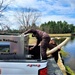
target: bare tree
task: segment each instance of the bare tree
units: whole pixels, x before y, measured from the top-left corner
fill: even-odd
[[[26,30],[34,24],[36,24],[37,20],[40,18],[41,14],[41,13],[37,11],[33,11],[33,10],[29,8],[30,9],[28,9],[24,11],[23,9],[23,11],[19,13],[17,12],[15,16],[19,25],[20,25],[20,30],[24,30],[25,31]]]
[[[10,26],[6,25],[0,25],[0,26],[2,33],[5,33],[10,31],[10,29],[11,31]]]
[[[37,12],[33,12],[33,14],[32,18],[33,16],[32,21],[32,25],[35,24],[38,19],[41,15],[41,13]]]
[[[2,20],[7,20],[5,16],[2,14],[5,9],[7,8],[11,1],[12,0],[0,0],[0,27],[2,32],[8,28],[8,27],[11,28],[9,26],[4,24],[3,22],[2,24]],[[7,27],[7,28],[6,29],[6,27]]]
[[[7,8],[11,1],[12,0],[0,0],[0,14]]]

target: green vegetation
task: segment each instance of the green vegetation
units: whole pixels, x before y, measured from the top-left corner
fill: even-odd
[[[67,75],[75,75],[75,73],[70,67],[65,65],[65,67]],[[62,55],[62,57],[67,57],[68,55],[68,53],[63,50],[60,51],[60,52]]]
[[[75,30],[75,26],[73,24],[69,24],[65,21],[61,22],[63,21],[54,22],[56,21],[49,21],[49,22],[42,24],[41,23],[40,29],[48,33],[50,33],[54,34],[55,32],[55,34],[64,33],[73,33]]]
[[[49,21],[49,22],[41,24],[42,25],[36,26],[36,23],[34,27],[32,26],[34,25],[30,25],[28,28],[26,27],[28,30],[30,28],[39,29],[46,32],[50,34],[59,34],[60,35],[61,34],[66,34],[66,32],[68,36],[68,33],[74,33],[75,31],[75,26],[73,24],[69,24],[65,21],[61,22],[63,21],[56,21],[58,22],[53,21]],[[21,33],[25,32],[25,29],[12,29],[8,26],[7,30],[4,30],[4,32],[1,28],[0,31],[1,32],[2,32],[5,33],[3,32],[8,33]],[[62,36],[63,36],[64,35],[62,35]]]
[[[60,54],[61,52],[62,57],[67,57],[69,54],[63,50],[61,48]]]
[[[67,75],[75,75],[74,71],[72,70],[71,69],[69,66],[65,66],[67,73]]]

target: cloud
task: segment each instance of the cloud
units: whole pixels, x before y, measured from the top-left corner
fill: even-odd
[[[12,21],[14,25],[15,22],[13,17],[15,17],[12,15],[16,14],[14,13],[18,11],[19,13],[21,10],[22,9],[23,10],[27,8],[32,8],[40,11],[42,15],[41,18],[41,22],[39,23],[42,23],[47,22],[51,20],[56,21],[61,21],[59,20],[64,21],[64,20],[67,21],[69,23],[71,23],[75,25],[75,0],[62,0],[64,1],[60,0],[13,0],[10,4],[7,10],[4,11],[5,15],[7,16],[10,21],[11,19],[11,23]]]
[[[41,21],[42,23],[50,21],[57,21],[55,22],[60,21],[65,21],[69,23],[69,24],[73,24],[75,20],[75,18],[71,18],[64,16],[58,15],[60,16],[56,15],[51,15],[53,16],[43,16],[41,19]]]
[[[12,7],[10,6],[18,7],[36,7],[37,6],[36,2],[37,4],[36,0],[14,0],[13,2],[12,0],[12,5],[9,6]]]

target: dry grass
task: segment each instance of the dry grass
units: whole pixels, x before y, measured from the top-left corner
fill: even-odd
[[[48,34],[52,37],[56,37],[60,36],[61,37],[65,37],[69,36],[70,38],[71,34]],[[36,42],[36,38],[34,37],[32,37],[31,33],[29,36],[30,40],[29,38],[29,44],[35,44]]]
[[[34,37],[32,37],[31,33],[29,36],[29,44],[35,44],[36,42],[36,38]]]
[[[70,32],[69,34],[48,34],[52,37],[58,37],[56,36],[64,37],[71,36]]]

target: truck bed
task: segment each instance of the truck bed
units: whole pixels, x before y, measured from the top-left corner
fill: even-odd
[[[47,65],[47,61],[43,60],[44,61],[30,60],[0,60],[0,74],[3,75],[39,75],[39,70],[46,67]]]

